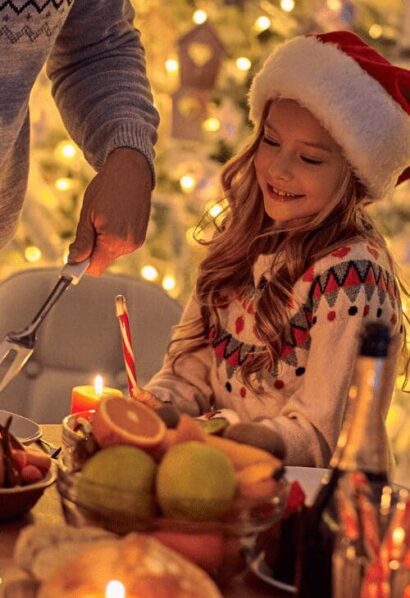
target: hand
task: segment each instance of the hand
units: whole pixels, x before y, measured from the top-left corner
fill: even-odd
[[[80,262],[91,256],[91,263],[86,273],[99,276],[115,258],[132,252],[142,245],[145,239],[150,210],[150,201],[152,182],[151,172],[146,158],[137,150],[126,148],[118,148],[109,155],[105,164],[86,189],[76,233],[75,241],[71,244],[68,259],[72,263]]]
[[[138,387],[133,390],[131,397],[143,403],[156,411],[157,415],[163,420],[167,428],[176,428],[179,421],[179,413],[171,403],[166,403],[161,401],[151,392],[143,388]]]
[[[251,422],[248,423],[239,423],[228,426],[225,430],[223,434],[224,437],[241,443],[249,444],[267,451],[271,453],[278,458],[282,460],[286,457],[286,447],[283,439],[277,432],[262,424]]]

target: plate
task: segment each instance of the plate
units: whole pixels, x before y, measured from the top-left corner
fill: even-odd
[[[268,566],[265,561],[265,555],[262,551],[255,560],[250,563],[250,568],[255,575],[266,583],[278,589],[294,594],[297,592],[297,588],[295,586],[287,584],[278,580],[273,577],[273,573]]]
[[[33,421],[20,415],[9,412],[4,410],[0,410],[0,424],[4,425],[9,416],[13,416],[12,424],[10,429],[13,435],[17,437],[23,444],[29,444],[40,438],[42,435],[42,431],[39,425]]]

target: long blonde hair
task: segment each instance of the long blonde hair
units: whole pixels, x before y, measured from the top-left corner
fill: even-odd
[[[252,267],[259,254],[273,254],[272,276],[261,291],[255,316],[255,333],[265,348],[243,363],[239,373],[244,384],[258,394],[260,386],[254,383],[254,376],[263,370],[274,371],[278,362],[288,323],[288,306],[294,284],[315,261],[341,244],[360,238],[375,242],[389,254],[384,238],[365,209],[366,201],[364,189],[346,161],[336,194],[328,206],[318,214],[298,226],[278,227],[265,212],[262,194],[256,179],[254,157],[263,134],[263,123],[269,108],[269,103],[265,108],[260,127],[243,150],[226,164],[221,173],[221,184],[224,200],[227,205],[222,223],[212,240],[201,242],[208,246],[208,254],[200,264],[195,292],[200,308],[201,317],[179,326],[169,351],[175,363],[185,352],[193,352],[208,344],[211,325],[217,326],[214,334],[217,338],[221,331],[217,308],[231,297],[243,291],[253,278]],[[184,340],[184,349],[179,346],[178,340]]]

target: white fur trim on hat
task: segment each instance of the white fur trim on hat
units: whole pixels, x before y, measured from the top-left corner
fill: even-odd
[[[313,37],[298,37],[284,44],[271,54],[253,81],[249,92],[250,120],[257,126],[261,118],[265,104],[270,99],[281,97],[295,100],[312,112],[339,145],[359,178],[365,184],[368,198],[378,199],[391,195],[399,176],[410,163],[410,117],[377,80],[364,71],[355,60],[332,43],[325,43]]]

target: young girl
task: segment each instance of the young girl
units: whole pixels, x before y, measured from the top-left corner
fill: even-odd
[[[390,355],[391,391],[385,398],[383,417],[388,412],[395,376],[395,366],[403,335],[400,297],[393,262],[365,207],[369,202],[389,196],[398,181],[410,177],[410,72],[390,64],[352,32],[337,32],[296,38],[276,49],[253,80],[249,96],[250,116],[256,131],[249,145],[223,168],[222,187],[229,206],[222,228],[209,244],[209,253],[200,266],[195,292],[176,331],[162,368],[146,387],[161,401],[169,401],[181,411],[197,416],[212,409],[227,408],[236,412],[241,422],[256,422],[275,431],[284,440],[287,451],[286,464],[326,467],[334,449],[342,421],[361,331],[368,320],[377,320],[389,324],[393,339]]]

